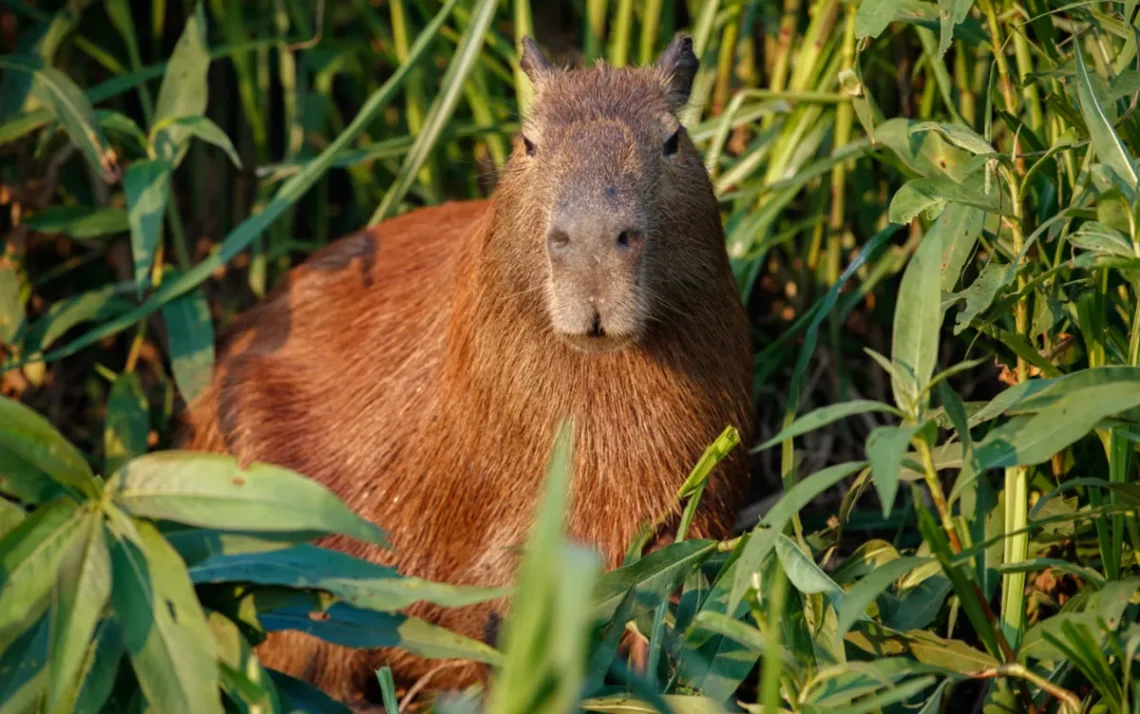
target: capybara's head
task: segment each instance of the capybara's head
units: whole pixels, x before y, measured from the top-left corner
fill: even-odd
[[[571,345],[587,352],[612,351],[640,341],[656,325],[667,323],[672,312],[685,310],[677,296],[683,287],[708,279],[709,252],[724,251],[718,208],[701,158],[677,116],[687,102],[698,64],[689,36],[678,35],[651,68],[615,68],[603,65],[579,70],[552,66],[533,39],[523,39],[521,66],[534,88],[534,102],[524,121],[500,188],[507,184],[504,210],[518,219],[511,251],[517,286],[543,301],[552,331]]]

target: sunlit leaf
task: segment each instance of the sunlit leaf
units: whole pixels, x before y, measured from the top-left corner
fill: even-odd
[[[155,252],[160,242],[164,217],[170,192],[170,181],[171,165],[167,160],[134,161],[122,179],[127,200],[136,289],[137,294],[141,297],[147,284]]]
[[[189,404],[208,386],[213,376],[215,361],[215,334],[208,303],[201,289],[196,289],[163,305],[162,314],[167,328],[171,369],[177,386],[185,401]]]

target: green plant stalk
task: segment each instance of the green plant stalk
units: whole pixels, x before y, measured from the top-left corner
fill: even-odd
[[[660,26],[660,21],[662,13],[662,0],[647,0],[641,30],[639,48],[639,61],[644,67],[654,61]]]
[[[923,477],[929,491],[952,551],[956,554],[962,550],[961,541],[955,527],[950,509],[948,505],[939,480],[932,452],[925,439],[920,436],[911,440],[919,454],[923,464]]]
[[[724,29],[718,54],[712,104],[712,110],[715,115],[720,113],[728,100],[735,64],[735,58],[741,19],[738,11],[737,17],[732,21],[727,23]]]
[[[422,130],[424,119],[424,75],[422,69],[416,69],[412,74],[404,88],[405,96],[406,120],[409,134],[416,136]],[[393,44],[397,60],[402,64],[407,61],[409,36],[406,10],[404,0],[391,0],[389,4],[389,14],[391,25]],[[416,176],[420,184],[431,197],[437,195],[433,162],[429,158]]]
[[[609,63],[615,67],[624,67],[628,62],[631,42],[633,13],[633,0],[619,0],[609,47]]]
[[[800,0],[784,0],[783,11],[779,25],[776,50],[774,54],[775,59],[768,85],[769,91],[780,92],[786,88],[791,58],[791,47],[799,17]],[[765,126],[769,125],[773,119],[768,117]]]
[[[1006,110],[1012,114],[1016,114],[1016,102],[1009,71],[1008,63],[1004,51],[1005,45],[1002,39],[1002,35],[994,4],[996,0],[985,0],[980,3],[986,15],[994,48],[993,54],[997,67],[1000,87],[1006,106]]]
[[[1028,40],[1021,28],[1011,22],[1010,31],[1014,47],[1014,54],[1017,64],[1018,76],[1022,86],[1022,98],[1029,115],[1029,125],[1040,137],[1044,124],[1044,119],[1037,84],[1029,75],[1034,69],[1033,62]],[[1023,11],[1019,5],[1014,5]]]
[[[584,56],[587,63],[601,56],[607,9],[607,0],[586,0],[586,18]]]
[[[960,113],[968,126],[975,127],[977,115],[976,102],[976,93],[971,85],[966,63],[966,55],[965,44],[961,41],[956,41],[954,65],[954,79],[958,92],[958,99],[960,106]]]
[[[782,631],[781,621],[783,617],[788,584],[787,578],[778,559],[774,558],[772,570],[773,582],[767,584],[766,596],[768,609],[765,635],[767,647],[764,656],[760,683],[763,712],[780,712],[780,689],[782,669],[781,649]]]
[[[838,280],[843,233],[845,225],[845,209],[847,162],[840,162],[833,170],[831,180],[831,207],[825,276],[826,285],[830,286]],[[851,102],[843,102],[836,107],[834,150],[837,151],[848,144],[852,129],[854,110]],[[855,21],[857,6],[848,4],[845,9],[846,17],[842,50],[842,70],[851,70],[855,60]]]
[[[533,102],[533,87],[523,71],[519,59],[519,50],[523,37],[529,36],[533,38],[534,34],[530,0],[515,0],[513,7],[516,55],[513,61],[513,68],[515,79],[514,88],[520,116],[526,117]]]

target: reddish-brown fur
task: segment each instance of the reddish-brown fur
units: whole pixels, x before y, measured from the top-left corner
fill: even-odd
[[[683,135],[675,157],[653,158],[673,128],[666,119],[677,110],[669,69],[598,69],[535,73],[538,91],[534,115],[551,164],[533,163],[519,140],[492,200],[452,203],[414,211],[330,244],[292,272],[270,298],[241,317],[223,348],[212,385],[187,409],[188,447],[283,465],[323,482],[356,510],[388,530],[398,555],[342,537],[323,543],[370,560],[396,565],[403,573],[450,583],[492,586],[509,584],[531,520],[557,422],[565,416],[574,419],[577,447],[568,525],[572,537],[597,545],[613,568],[641,526],[676,507],[673,495],[706,446],[730,423],[751,439],[750,352],[747,324],[727,261],[717,205],[698,153]],[[633,285],[643,325],[630,344],[611,351],[588,352],[575,348],[551,329],[551,274],[545,248],[545,222],[559,179],[549,166],[574,159],[573,173],[600,171],[615,157],[591,154],[588,143],[573,143],[576,157],[549,143],[598,119],[628,127],[644,183],[636,201],[649,201],[645,264]],[[378,666],[389,663],[404,680],[421,675],[434,665],[399,652],[346,650],[288,631],[274,634],[258,651],[266,664],[309,680],[344,701],[361,697]],[[693,532],[704,537],[728,537],[746,474],[746,455],[739,448],[713,476]],[[419,604],[409,611],[469,636],[481,638],[492,604],[449,610]],[[432,685],[461,685],[478,675],[474,665],[444,670]]]

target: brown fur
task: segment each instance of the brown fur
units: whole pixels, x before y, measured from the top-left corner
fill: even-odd
[[[525,542],[557,421],[568,416],[576,422],[576,450],[568,526],[572,537],[596,545],[613,568],[642,525],[677,507],[673,495],[706,446],[730,423],[751,439],[750,352],[747,322],[730,272],[716,200],[697,151],[683,134],[675,156],[663,156],[659,148],[676,127],[675,71],[666,68],[562,70],[531,64],[538,100],[523,132],[534,132],[535,156],[519,140],[493,198],[419,209],[333,243],[292,271],[274,295],[241,318],[222,352],[212,384],[187,410],[188,448],[229,452],[244,460],[283,465],[323,482],[361,514],[389,530],[398,555],[339,536],[323,544],[378,562],[394,564],[405,574],[456,584],[499,586],[512,582],[517,546]],[[647,217],[644,252],[635,277],[624,286],[640,325],[629,344],[606,351],[579,350],[551,328],[554,285],[545,241],[551,205],[573,180],[593,188],[590,176],[623,175],[637,214]],[[305,678],[342,700],[361,698],[377,667],[389,663],[405,681],[431,670],[434,664],[396,651],[351,651],[287,631],[275,634],[258,650],[265,664]],[[746,454],[739,448],[713,476],[693,531],[696,536],[727,537],[746,476]],[[450,610],[420,604],[408,612],[478,638],[497,603]],[[590,134],[599,126],[618,127],[629,143],[620,156],[594,149]],[[460,686],[478,675],[476,666],[448,668],[433,679],[433,686]]]

